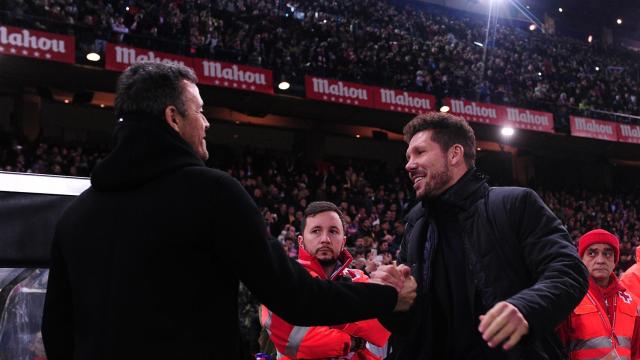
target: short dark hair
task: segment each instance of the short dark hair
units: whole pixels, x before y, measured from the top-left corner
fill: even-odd
[[[115,114],[117,118],[132,113],[140,113],[152,116],[154,118],[162,117],[167,106],[173,105],[181,115],[186,115],[186,110],[184,102],[182,80],[197,84],[197,78],[192,69],[180,64],[172,65],[148,62],[133,65],[126,69],[120,76],[118,80],[115,104]]]
[[[306,225],[306,221],[308,217],[312,217],[320,213],[330,211],[337,213],[339,217],[342,224],[343,231],[346,235],[346,225],[344,216],[341,210],[334,204],[330,202],[324,201],[316,201],[309,204],[306,208],[304,213],[304,217],[301,223],[301,232],[303,235]]]
[[[418,115],[414,118],[404,127],[403,132],[405,141],[409,143],[413,136],[419,132],[430,130],[432,131],[431,140],[439,145],[443,151],[447,151],[452,146],[459,143],[464,149],[464,156],[465,162],[468,167],[472,167],[475,165],[476,151],[476,143],[474,131],[464,119],[447,113],[436,112]]]

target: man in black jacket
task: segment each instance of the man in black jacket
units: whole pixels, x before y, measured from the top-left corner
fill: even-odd
[[[391,332],[392,359],[420,360],[425,359],[559,359],[563,355],[553,328],[569,314],[585,294],[588,286],[587,272],[561,223],[532,190],[521,188],[490,188],[474,167],[476,143],[473,131],[463,119],[447,114],[436,113],[418,116],[404,127],[404,136],[408,143],[406,168],[420,202],[408,214],[405,234],[400,253],[400,262],[410,266],[418,283],[418,296],[410,312],[383,318],[383,323]]]
[[[131,66],[119,78],[115,108],[119,120],[114,137],[114,150],[95,169],[91,179],[92,186],[72,203],[59,221],[53,241],[51,265],[43,318],[42,333],[48,359],[249,359],[241,344],[238,326],[237,294],[239,281],[243,282],[259,300],[288,321],[298,325],[332,325],[375,317],[408,308],[413,300],[411,278],[405,280],[398,271],[385,274],[396,288],[374,284],[347,284],[312,279],[307,271],[287,257],[279,243],[268,238],[264,221],[252,200],[238,182],[223,172],[207,168],[203,163],[208,157],[204,134],[209,125],[203,113],[203,105],[192,70],[187,67],[148,63]]]

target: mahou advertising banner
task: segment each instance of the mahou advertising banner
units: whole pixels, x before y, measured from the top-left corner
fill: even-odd
[[[306,97],[312,99],[358,106],[365,107],[374,107],[374,98],[373,89],[368,86],[355,83],[345,82],[337,80],[320,78],[309,76],[305,76],[305,87]]]
[[[173,54],[126,46],[125,45],[117,44],[107,43],[106,50],[105,66],[107,70],[122,71],[134,64],[144,62],[154,62],[166,64],[181,64],[193,68],[193,63],[192,59],[187,57]]]
[[[272,71],[260,68],[204,59],[196,58],[193,63],[199,82],[204,84],[243,90],[273,94],[273,80]]]
[[[446,105],[450,107],[450,113],[459,116],[470,122],[477,122],[500,126],[506,117],[506,111],[504,107],[496,105],[464,100],[460,100],[445,98],[443,102]]]
[[[614,141],[618,140],[618,124],[616,123],[582,117],[570,116],[570,130],[572,136],[584,137],[603,140]]]
[[[449,107],[452,114],[463,117],[466,121],[483,123],[498,126],[509,126],[520,129],[554,133],[554,127],[553,116],[551,113],[535,111],[518,108],[464,100],[459,100],[447,98],[442,102]]]
[[[434,111],[436,101],[434,96],[422,93],[417,93],[391,89],[373,87],[374,99],[374,107],[379,109],[393,111],[417,114],[425,113],[430,111]]]
[[[0,54],[28,57],[45,60],[49,60],[67,63],[75,64],[75,38],[71,36],[57,34],[14,27],[1,25],[0,28]]]
[[[621,142],[640,144],[640,125],[618,124],[618,140]]]
[[[505,107],[506,115],[506,119],[502,122],[502,126],[509,125],[515,128],[544,132],[554,133],[554,123],[553,114],[546,112],[534,111],[526,109],[516,108],[507,106]]]

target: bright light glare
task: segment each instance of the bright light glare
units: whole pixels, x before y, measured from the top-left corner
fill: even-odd
[[[444,105],[440,108],[440,112],[441,112],[445,113],[450,111],[450,110],[449,106],[445,105]]]
[[[536,26],[535,24],[531,24],[529,27],[529,30],[532,31],[536,30]]]
[[[100,55],[94,52],[91,52],[86,55],[87,60],[95,62],[100,60]]]
[[[562,13],[563,12],[563,8],[559,7],[561,8],[558,8],[558,12]]]
[[[622,19],[620,18],[619,17],[616,21],[617,24],[620,25],[622,24]]]
[[[278,84],[278,88],[281,90],[286,90],[290,88],[290,83],[286,81],[283,81]]]
[[[481,43],[476,41],[475,41],[473,42],[476,46],[483,47],[485,46]]]
[[[589,35],[587,39],[588,43],[591,43],[593,40],[593,36],[591,35]]]
[[[504,136],[510,137],[510,136],[514,135],[515,132],[513,128],[509,127],[503,127],[501,130],[501,134]]]

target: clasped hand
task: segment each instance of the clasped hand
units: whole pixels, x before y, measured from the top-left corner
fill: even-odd
[[[370,274],[370,282],[385,285],[393,286],[398,292],[398,299],[394,311],[407,311],[412,305],[416,296],[417,283],[413,276],[412,277],[410,268],[405,265],[395,266],[397,265],[384,265],[377,268],[378,269]]]

